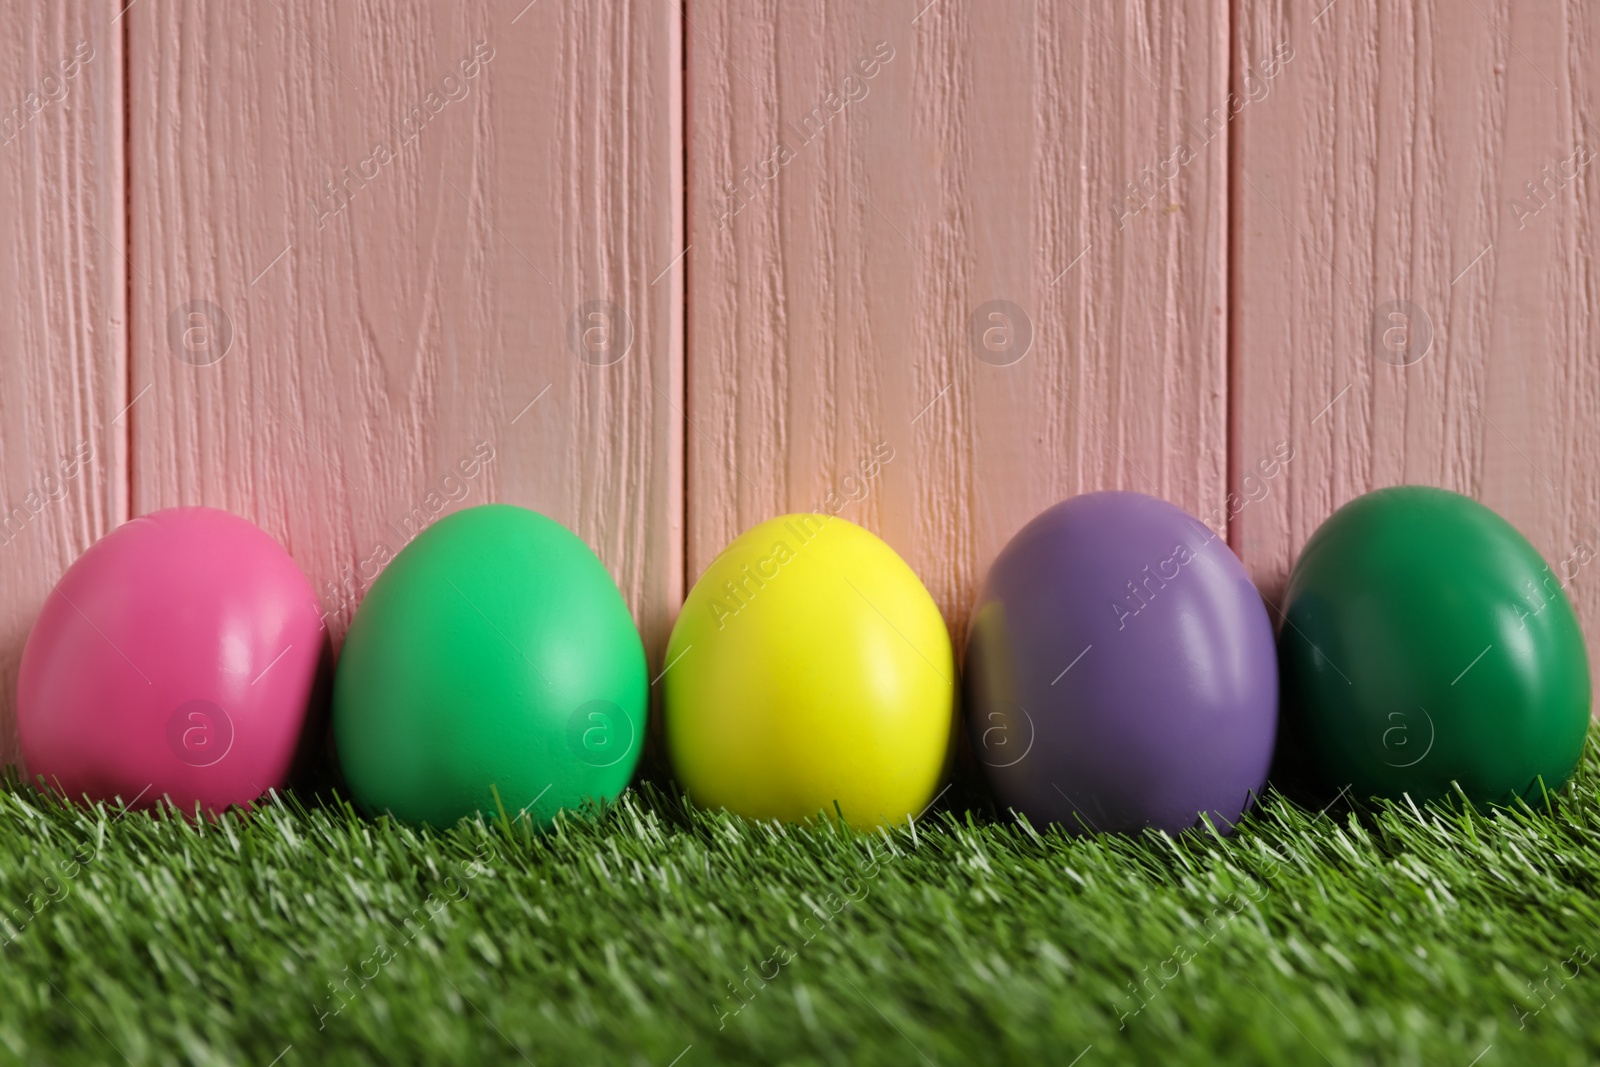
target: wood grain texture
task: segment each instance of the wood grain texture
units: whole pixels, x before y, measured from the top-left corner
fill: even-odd
[[[0,291],[8,295],[8,313],[0,318],[0,679],[0,764],[20,761],[15,725],[16,680],[22,646],[53,583],[82,550],[126,515],[125,422],[117,418],[126,401],[126,279],[121,31],[112,21],[117,8],[103,3],[42,5],[21,0],[0,0],[0,234]]]
[[[1512,520],[1566,577],[1595,653],[1600,647],[1600,567],[1580,564],[1581,546],[1599,553],[1600,362],[1594,325],[1597,191],[1600,13],[1577,1],[1394,4],[1344,0],[1330,7],[1244,0],[1236,56],[1245,65],[1287,40],[1296,53],[1267,96],[1240,115],[1237,197],[1235,463],[1242,472],[1284,440],[1296,451],[1286,474],[1236,519],[1236,545],[1269,596],[1278,597],[1299,547],[1337,506],[1370,489],[1401,483],[1429,483],[1469,494]]]
[[[689,328],[688,561],[692,580],[738,532],[771,515],[847,501],[838,513],[877,532],[917,570],[960,636],[977,582],[1004,542],[1041,509],[1078,492],[1118,487],[1158,494],[1199,513],[1221,505],[1225,475],[1225,128],[1200,141],[1188,126],[1224,100],[1227,82],[1227,11],[1214,5],[1009,2],[993,5],[917,0],[791,5],[705,0],[689,6],[689,209],[692,237]],[[895,454],[862,491],[850,477],[881,441]],[[994,320],[983,306],[994,300],[1015,306]],[[1192,148],[1182,164],[1163,167],[1185,140]]]
[[[354,6],[315,0],[272,0],[256,5],[145,0],[131,10],[131,217],[136,261],[147,282],[136,290],[132,356],[134,389],[152,388],[133,410],[133,501],[136,512],[199,502],[242,513],[282,540],[316,584],[337,635],[386,559],[439,514],[493,500],[531,507],[567,524],[598,552],[623,590],[655,656],[681,596],[682,270],[665,270],[682,243],[680,18],[668,4],[439,4],[397,0]]]

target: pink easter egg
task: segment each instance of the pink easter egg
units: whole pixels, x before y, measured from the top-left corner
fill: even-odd
[[[74,799],[113,800],[147,808],[165,796],[185,812],[250,803],[268,789],[283,787],[305,726],[325,630],[312,586],[284,549],[269,535],[243,518],[203,506],[167,509],[128,522],[97,542],[72,565],[51,591],[23,651],[18,686],[18,729],[27,772]]]

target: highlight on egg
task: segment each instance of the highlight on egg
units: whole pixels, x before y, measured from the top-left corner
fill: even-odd
[[[311,584],[276,540],[243,518],[207,507],[165,509],[130,521],[99,540],[56,582],[24,647],[18,683],[18,729],[27,773],[69,797],[147,807],[165,798],[185,812],[240,806],[285,785],[304,731],[326,633]]]
[[[939,609],[912,569],[884,541],[849,521],[820,512],[776,517],[741,534],[707,567],[683,605],[666,651],[664,729],[668,754],[679,781],[694,802],[752,818],[796,821],[837,813],[855,827],[899,824],[927,807],[948,769],[955,718],[956,679],[953,648]]]

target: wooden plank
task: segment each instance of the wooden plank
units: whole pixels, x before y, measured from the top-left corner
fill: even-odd
[[[1224,300],[1226,128],[1204,139],[1189,127],[1227,97],[1227,19],[1221,7],[1163,2],[1135,7],[1015,0],[992,8],[943,0],[756,6],[709,0],[689,7],[691,257],[688,557],[691,579],[742,529],[780,512],[822,507],[872,528],[911,563],[960,634],[978,580],[1009,536],[1045,506],[1082,491],[1121,487],[1160,495],[1199,513],[1221,505],[1226,470]],[[894,455],[870,480],[850,476],[885,449]]]
[[[1380,4],[1351,0],[1326,8],[1249,0],[1241,6],[1238,58],[1247,65],[1287,41],[1296,54],[1265,98],[1241,115],[1236,220],[1236,466],[1243,472],[1284,441],[1295,453],[1287,474],[1237,517],[1235,544],[1270,597],[1279,595],[1299,547],[1336,506],[1370,489],[1400,483],[1429,483],[1469,494],[1508,517],[1566,577],[1595,652],[1600,635],[1600,568],[1586,565],[1600,549],[1600,485],[1592,476],[1600,451],[1600,368],[1591,313],[1596,301],[1595,253],[1600,190],[1593,161],[1600,153],[1596,115],[1600,28],[1587,5],[1573,2]]]
[[[79,554],[126,515],[125,422],[117,419],[126,402],[126,278],[121,28],[113,22],[117,8],[104,3],[45,5],[18,0],[0,0],[0,190],[0,291],[8,294],[8,313],[0,318],[0,574],[0,764],[20,761],[14,717],[17,671],[25,638],[54,582]]]
[[[278,0],[258,5],[146,0],[131,10],[132,214],[137,264],[150,281],[135,294],[133,383],[152,390],[134,411],[134,509],[205,503],[247,515],[283,541],[320,591],[337,634],[385,561],[432,520],[458,507],[494,500],[528,506],[566,523],[598,551],[627,597],[655,654],[681,596],[681,269],[665,270],[681,245],[680,16],[668,5],[597,5],[561,0],[526,5],[377,3],[359,8],[320,0]]]

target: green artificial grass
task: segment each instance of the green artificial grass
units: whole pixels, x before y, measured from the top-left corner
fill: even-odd
[[[1314,812],[1273,795],[1238,835],[1076,839],[968,811],[936,811],[908,830],[860,835],[826,820],[796,828],[698,812],[647,786],[604,811],[564,818],[548,835],[500,820],[431,833],[287,799],[198,824],[178,816],[67,806],[25,785],[0,789],[0,904],[9,914],[0,984],[0,1061],[21,1063],[388,1064],[398,1063],[673,1064],[1240,1063],[1583,1064],[1600,1054],[1600,763],[1591,744],[1575,785],[1533,808],[1487,812],[1395,804]]]

